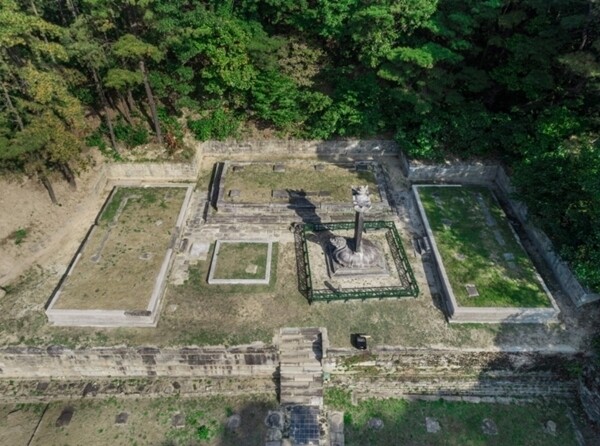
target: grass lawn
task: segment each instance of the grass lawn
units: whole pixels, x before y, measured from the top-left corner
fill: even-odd
[[[202,445],[211,446],[264,445],[267,429],[263,423],[268,411],[277,407],[275,398],[268,395],[251,395],[242,397],[229,397],[221,396],[198,398],[165,397],[161,398],[115,398],[58,402],[50,403],[45,411],[43,404],[16,405],[0,406],[0,414],[9,414],[0,425],[0,439],[7,439],[2,444],[45,446],[83,445],[88,446],[117,446],[168,445],[175,446]],[[73,417],[67,426],[57,427],[55,422],[67,406],[73,408]],[[233,432],[226,428],[227,418],[234,414],[241,415],[241,425]],[[123,412],[128,414],[127,423],[120,425],[115,424],[115,417]],[[180,414],[183,426],[173,428],[172,423],[175,414]],[[27,443],[42,415],[41,420],[31,442]],[[20,432],[25,440],[21,442]]]
[[[371,399],[362,401],[356,406],[351,405],[349,394],[337,388],[331,388],[326,391],[325,402],[330,409],[344,410],[345,432],[345,446],[383,446],[394,445],[417,446],[502,446],[526,445],[531,446],[564,446],[577,445],[572,427],[566,415],[567,407],[557,402],[540,404],[508,405],[481,403],[434,401],[417,401],[411,402],[398,399]],[[498,435],[485,435],[481,427],[484,419],[491,419],[497,425]],[[427,433],[425,421],[426,417],[434,418],[439,422],[441,429],[436,433]],[[366,425],[371,418],[380,418],[385,425],[379,430],[373,430]],[[555,436],[545,433],[543,427],[548,420],[554,421],[557,427]]]
[[[543,289],[534,266],[513,232],[505,215],[488,188],[481,187],[420,187],[418,191],[455,296],[460,306],[469,307],[550,307],[551,303]],[[470,297],[466,287],[469,284],[475,286],[479,296]]]
[[[331,195],[327,197],[320,197],[319,201],[325,200],[335,202],[351,202],[352,198],[351,186],[368,185],[371,192],[371,200],[375,202],[380,201],[374,173],[370,171],[356,171],[350,168],[332,164],[326,164],[323,171],[316,171],[313,163],[303,162],[285,163],[286,168],[285,172],[273,172],[273,164],[267,163],[246,164],[242,170],[234,172],[231,165],[225,179],[225,200],[233,200],[228,195],[228,191],[232,189],[240,190],[240,196],[234,200],[240,202],[267,203],[272,201],[272,190],[281,190],[286,189],[311,192],[328,191]]]
[[[215,279],[260,279],[265,278],[268,248],[268,243],[226,242],[221,242],[216,261],[217,261],[214,276]]]

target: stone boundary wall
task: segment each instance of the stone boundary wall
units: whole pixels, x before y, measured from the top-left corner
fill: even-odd
[[[583,407],[586,413],[591,420],[600,425],[600,363],[598,358],[596,358],[596,364],[594,364],[590,361],[585,368],[578,384],[578,390],[580,399]]]
[[[490,307],[467,307],[459,305],[453,290],[444,265],[443,260],[437,246],[437,242],[432,230],[418,191],[423,187],[461,187],[457,185],[414,185],[413,190],[418,209],[429,239],[440,276],[444,292],[447,297],[447,303],[449,322],[459,323],[539,323],[558,322],[559,309],[551,293],[542,278],[536,274],[539,281],[545,293],[551,304],[551,308]]]
[[[259,377],[247,377],[243,376],[227,377],[193,377],[171,376],[173,377],[121,378],[65,379],[8,379],[0,380],[0,403],[34,403],[86,398],[100,399],[115,398],[151,398],[175,396],[185,398],[191,398],[201,396],[241,396],[253,394],[270,395],[275,395],[277,390],[277,383],[271,376]]]
[[[372,378],[358,378],[346,375],[340,376],[335,375],[331,380],[331,384],[351,392],[355,400],[360,400],[368,398],[402,398],[418,396],[432,396],[436,398],[450,397],[454,398],[458,397],[466,401],[505,402],[515,399],[535,400],[549,398],[576,398],[576,383],[572,381],[556,381],[550,377],[540,376],[487,377],[477,378],[458,378],[454,379],[441,377],[427,380],[416,377],[386,379]]]
[[[189,163],[159,162],[115,162],[105,164],[105,170],[108,181],[117,182],[124,185],[128,182],[136,183],[140,181],[149,182],[162,182],[166,181],[187,182],[196,182],[200,169],[201,155],[197,152]]]
[[[351,390],[355,397],[404,397],[414,395],[452,396],[485,398],[512,398],[577,397],[577,380],[570,371],[582,359],[575,355],[566,353],[500,352],[414,349],[391,349],[375,348],[368,355],[345,349],[329,350],[327,358],[323,362],[323,367],[330,379],[330,384]]]
[[[584,304],[600,300],[600,293],[595,293],[583,286],[572,272],[569,266],[556,252],[552,243],[546,234],[529,222],[527,208],[525,204],[513,198],[515,190],[511,183],[509,178],[503,168],[499,166],[494,182],[500,201],[508,207],[510,211],[521,223],[528,237],[536,247],[539,253],[553,273],[559,283],[573,301],[578,307]]]
[[[198,142],[196,146],[198,151],[210,155],[220,155],[225,156],[250,153],[254,156],[290,155],[295,158],[322,156],[327,158],[336,157],[375,157],[388,155],[395,156],[398,152],[398,145],[393,140],[337,140],[331,141],[309,140],[284,140],[271,139],[267,140],[227,141],[214,141]]]
[[[479,184],[491,187],[507,212],[516,218],[522,226],[523,230],[564,291],[578,307],[588,303],[600,300],[600,293],[595,293],[581,285],[570,269],[567,263],[560,258],[546,234],[536,228],[529,220],[526,205],[513,198],[514,189],[507,174],[501,166],[478,163],[467,164],[463,163],[450,163],[434,165],[420,163],[408,160],[405,155],[401,153],[400,158],[405,174],[412,183],[431,183],[435,184],[444,183]]]
[[[259,346],[223,347],[189,348],[154,348],[150,347],[132,348],[104,348],[70,349],[57,346],[51,346],[47,348],[32,348],[8,347],[0,350],[0,378],[42,379],[83,379],[87,377],[152,377],[156,376],[187,377],[273,377],[279,364],[277,352],[274,348]]]
[[[568,371],[581,360],[575,354],[548,352],[504,352],[386,348],[374,348],[368,353],[347,349],[329,349],[322,361],[326,379],[333,385],[340,385],[360,395],[398,397],[417,395],[514,398],[576,397],[577,381]],[[55,346],[44,348],[7,347],[0,350],[0,388],[15,385],[11,380],[34,380],[53,383],[53,396],[72,391],[71,387],[64,388],[60,383],[72,381],[78,383],[93,378],[95,392],[111,394],[114,384],[129,378],[157,380],[169,384],[173,381],[172,389],[186,388],[193,393],[193,387],[182,384],[185,380],[220,379],[232,378],[231,382],[223,381],[224,391],[233,382],[255,380],[265,390],[278,376],[279,356],[276,348],[258,344],[238,347],[196,347],[182,348],[128,347],[71,349]],[[111,386],[107,379],[118,380]],[[209,380],[205,384],[218,386]]]

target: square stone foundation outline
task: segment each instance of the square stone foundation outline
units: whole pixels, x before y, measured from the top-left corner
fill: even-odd
[[[270,281],[271,273],[272,254],[273,246],[273,240],[269,240],[251,239],[247,240],[241,239],[237,239],[233,240],[216,240],[214,252],[211,261],[208,283],[212,285],[230,285],[234,284],[247,285],[268,285]],[[247,243],[266,244],[267,246],[267,256],[265,270],[265,277],[261,279],[215,279],[214,277],[218,261],[218,254],[222,244],[226,244],[227,243]]]
[[[81,243],[66,272],[63,276],[48,303],[45,311],[50,324],[57,326],[102,327],[157,327],[159,314],[167,283],[167,278],[173,262],[175,241],[180,238],[185,218],[191,201],[194,185],[187,183],[160,183],[144,184],[136,187],[150,187],[157,188],[170,187],[186,189],[186,193],[179,212],[174,229],[174,239],[166,250],[160,269],[155,278],[155,284],[146,309],[137,311],[117,310],[109,310],[59,309],[53,308],[59,299],[66,281],[73,271],[81,257],[82,252],[90,237],[97,228],[98,220],[113,197],[119,187],[132,187],[127,184],[111,183],[112,189],[98,213],[92,226]]]

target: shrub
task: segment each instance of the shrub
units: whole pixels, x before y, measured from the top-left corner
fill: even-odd
[[[218,109],[213,111],[205,118],[197,120],[188,120],[188,126],[198,140],[203,141],[212,139],[223,140],[236,134],[240,125],[240,121],[232,112],[222,109]]]
[[[121,120],[115,124],[114,128],[115,138],[120,141],[124,142],[128,147],[133,147],[144,144],[148,143],[149,139],[149,135],[147,130],[143,126],[139,125],[131,126]]]

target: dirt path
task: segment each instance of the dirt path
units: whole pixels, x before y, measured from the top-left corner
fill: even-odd
[[[94,167],[79,177],[77,190],[71,190],[66,182],[57,178],[53,183],[60,205],[58,206],[52,204],[46,191],[40,183],[32,180],[26,180],[22,183],[0,180],[0,286],[5,286],[13,282],[34,265],[41,264],[47,269],[58,271],[64,271],[82,239],[92,223],[108,191],[96,195],[94,188],[99,180],[102,163],[98,161]],[[20,244],[15,243],[14,232],[23,228],[27,233]]]

